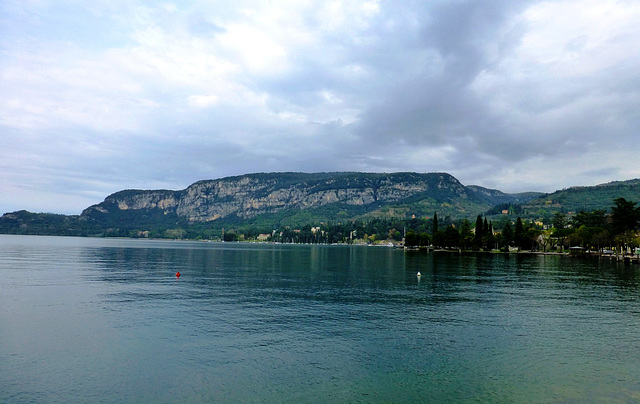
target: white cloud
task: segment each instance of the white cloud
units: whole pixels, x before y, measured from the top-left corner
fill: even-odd
[[[229,52],[237,54],[240,57],[242,66],[249,72],[257,75],[268,74],[276,74],[280,73],[287,68],[286,50],[266,33],[249,25],[241,24],[234,24],[225,27],[225,33],[219,36],[219,41]]]
[[[213,94],[211,95],[194,95],[188,97],[188,103],[192,106],[201,108],[205,108],[213,106],[217,104],[219,99],[218,95]]]

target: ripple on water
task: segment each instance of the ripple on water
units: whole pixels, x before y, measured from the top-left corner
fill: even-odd
[[[232,245],[111,240],[18,239],[10,245],[0,244],[0,269],[5,287],[0,295],[0,323],[11,327],[0,327],[0,400],[4,402],[111,402],[115,390],[121,402],[321,402],[421,402],[427,397],[434,402],[535,402],[632,401],[638,398],[640,299],[637,272],[617,267],[614,263],[549,257],[495,255],[409,254],[389,249],[339,247]],[[174,275],[178,269],[183,275],[178,281]]]

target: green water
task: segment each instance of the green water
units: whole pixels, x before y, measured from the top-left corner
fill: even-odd
[[[640,402],[640,267],[605,260],[547,256],[449,254],[406,252],[382,247],[315,246],[0,236],[0,403],[265,402],[272,403],[419,402],[623,403]]]

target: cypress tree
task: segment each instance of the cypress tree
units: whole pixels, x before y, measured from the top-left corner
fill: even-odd
[[[484,234],[483,222],[482,217],[481,215],[478,215],[476,221],[475,228],[474,245],[474,249],[480,249],[482,246],[482,241]]]
[[[514,240],[514,235],[513,228],[510,221],[507,221],[502,231],[502,243],[505,247],[510,245]]]
[[[525,232],[524,227],[522,221],[520,217],[517,217],[516,223],[515,225],[514,236],[515,242],[517,247],[521,249],[525,247],[524,245],[525,243]]]
[[[488,228],[485,234],[484,241],[485,239],[485,244],[486,248],[493,248],[494,245],[496,241],[493,230],[493,226],[492,222],[488,222]]]
[[[437,212],[434,212],[433,225],[433,227],[432,232],[434,236],[438,231],[438,223]]]

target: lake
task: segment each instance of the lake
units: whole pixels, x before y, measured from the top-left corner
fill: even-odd
[[[405,252],[387,247],[293,245],[51,237],[2,235],[0,239],[0,403],[156,403],[243,402],[247,403],[446,402],[529,403],[640,402],[640,266],[607,260],[555,256]]]

